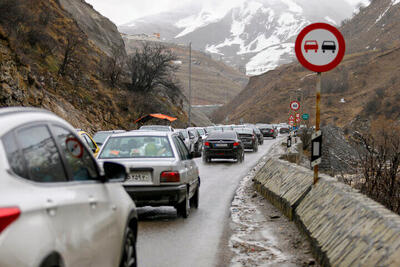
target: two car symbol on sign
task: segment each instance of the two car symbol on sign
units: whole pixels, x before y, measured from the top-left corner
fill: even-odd
[[[304,45],[304,49],[307,54],[309,50],[314,50],[316,54],[317,53],[319,46],[318,47],[318,42],[315,40],[306,40]],[[328,41],[323,41],[321,48],[323,53],[325,53],[326,50],[331,50],[334,54],[336,50],[336,45],[334,41],[332,41],[326,40]]]

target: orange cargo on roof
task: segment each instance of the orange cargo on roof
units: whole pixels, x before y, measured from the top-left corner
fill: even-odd
[[[167,115],[161,114],[148,114],[136,120],[135,123],[140,123],[138,122],[144,123],[148,121],[153,118],[159,118],[157,119],[167,120],[171,122],[172,122],[178,119]]]

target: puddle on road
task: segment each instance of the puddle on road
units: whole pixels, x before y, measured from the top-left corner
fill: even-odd
[[[252,169],[251,173],[242,180],[237,190],[231,206],[232,230],[232,235],[229,241],[229,246],[234,255],[230,263],[230,267],[265,266],[317,266],[311,254],[311,248],[305,237],[301,236],[295,225],[285,217],[274,207],[254,190],[252,179],[256,170],[263,166],[262,162]]]

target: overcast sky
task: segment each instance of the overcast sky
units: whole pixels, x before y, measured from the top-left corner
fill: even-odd
[[[143,16],[154,14],[176,8],[185,5],[186,5],[194,0],[85,0],[89,3],[93,5],[95,9],[118,25],[126,23]],[[232,2],[241,2],[245,0],[198,0],[206,6],[211,6],[211,5],[217,9],[222,8],[227,4],[232,5]],[[361,2],[365,2],[369,0],[346,0],[354,6]],[[323,1],[332,1],[330,0],[320,0]]]

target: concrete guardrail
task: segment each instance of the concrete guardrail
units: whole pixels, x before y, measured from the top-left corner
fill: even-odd
[[[313,249],[313,253],[322,266],[400,266],[400,216],[390,211],[380,204],[365,196],[349,186],[337,181],[333,178],[325,175],[320,175],[320,179],[316,186],[313,186],[313,172],[308,169],[271,157],[255,176],[254,181],[256,190],[259,192],[278,208],[290,219],[295,221],[300,230],[310,239]]]

